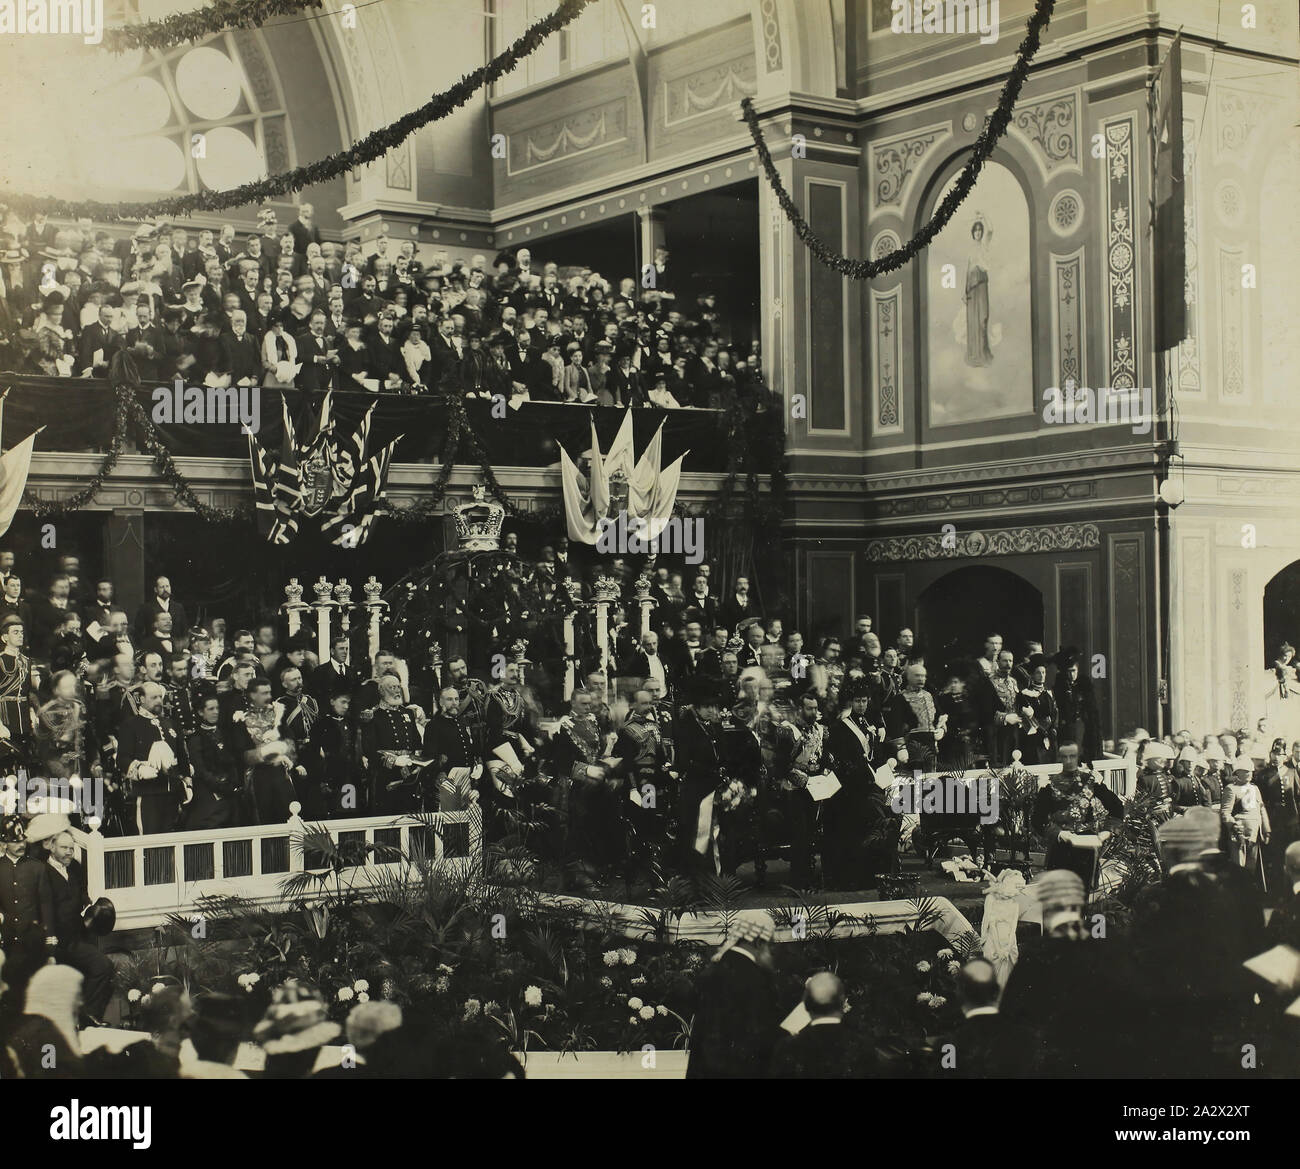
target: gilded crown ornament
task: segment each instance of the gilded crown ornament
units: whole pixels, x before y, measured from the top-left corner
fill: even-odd
[[[334,587],[334,599],[342,606],[347,606],[351,604],[352,585],[345,579],[341,579]]]
[[[385,604],[382,600],[382,586],[375,576],[371,575],[362,587],[362,591],[365,598],[365,604],[369,606],[381,606]]]
[[[332,606],[334,603],[331,598],[333,588],[325,576],[321,575],[318,580],[313,586],[313,591],[316,597],[316,605],[320,607]]]
[[[479,484],[472,487],[472,501],[456,507],[454,519],[460,549],[464,551],[497,551],[500,546],[501,531],[505,516],[505,508],[498,502],[488,499],[483,485]]]
[[[284,589],[287,608],[296,608],[302,606],[302,598],[304,590],[297,577],[293,577]]]
[[[620,593],[620,586],[618,581],[610,576],[602,575],[597,578],[593,586],[593,599],[598,603],[602,602],[609,603],[617,600]]]

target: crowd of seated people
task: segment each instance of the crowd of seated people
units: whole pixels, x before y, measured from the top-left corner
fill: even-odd
[[[103,832],[132,834],[286,822],[295,801],[307,820],[482,807],[489,838],[521,820],[537,825],[537,847],[583,865],[597,881],[629,873],[638,840],[679,872],[727,871],[780,850],[801,887],[872,888],[895,869],[902,823],[887,790],[895,774],[1043,763],[1132,755],[1138,778],[1132,795],[1151,796],[1160,821],[1197,806],[1215,809],[1239,863],[1280,889],[1283,853],[1300,835],[1300,746],[1238,733],[1156,739],[1139,730],[1117,745],[1101,742],[1096,699],[1069,649],[1048,658],[1031,642],[1018,658],[992,633],[979,656],[928,669],[926,650],[908,628],[885,646],[865,614],[845,633],[805,638],[781,603],[763,605],[745,576],[721,587],[707,562],[684,585],[682,567],[657,558],[603,557],[583,571],[547,545],[537,571],[557,589],[570,577],[589,600],[598,577],[617,581],[622,594],[610,604],[607,647],[596,645],[593,623],[579,622],[575,661],[566,661],[558,629],[521,649],[502,643],[505,670],[431,646],[427,659],[403,661],[385,642],[371,658],[364,638],[335,636],[323,661],[307,629],[291,637],[277,617],[231,629],[220,616],[193,624],[166,575],[154,578],[149,599],[132,615],[118,605],[112,580],[82,581],[78,557],[64,554],[44,593],[25,586],[12,552],[0,551],[0,745],[7,767],[54,779],[78,776],[104,785]],[[1093,819],[1066,830],[1099,831],[1122,810],[1101,790]],[[1048,837],[1062,829],[1061,809],[1046,798],[1033,826]],[[648,628],[640,629],[637,588],[654,600]],[[835,774],[840,788],[818,800],[819,776]]]
[[[26,226],[8,215],[0,234],[0,366],[12,372],[67,377],[104,377],[118,352],[129,353],[142,384],[251,385],[409,394],[442,393],[594,405],[723,408],[737,402],[753,412],[769,408],[757,342],[734,341],[712,290],[678,298],[667,248],[656,252],[653,282],[626,275],[613,283],[589,268],[534,262],[529,248],[449,262],[443,254],[426,266],[417,259],[414,243],[380,236],[367,257],[358,241],[323,241],[310,204],[302,204],[297,221],[282,229],[273,208],[260,211],[257,231],[241,236],[229,224],[218,231],[145,223],[129,234],[95,230],[88,220],[61,229],[38,214]]]

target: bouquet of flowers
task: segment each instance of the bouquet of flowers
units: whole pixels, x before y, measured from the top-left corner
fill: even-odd
[[[736,811],[755,798],[756,792],[748,787],[738,778],[725,779],[715,790],[715,806],[719,812],[729,812]]]

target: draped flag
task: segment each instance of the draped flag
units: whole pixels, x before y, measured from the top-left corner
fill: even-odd
[[[1187,335],[1183,115],[1181,61],[1181,34],[1177,34],[1155,81],[1153,124],[1155,159],[1153,246],[1156,293],[1154,312],[1154,345],[1157,352],[1176,347]]]
[[[352,434],[340,438],[334,417],[331,391],[325,395],[318,415],[310,410],[297,427],[290,413],[287,396],[282,396],[283,431],[278,454],[271,453],[250,433],[250,459],[259,533],[271,543],[286,544],[293,540],[303,519],[319,520],[323,531],[333,531],[349,522],[367,539],[386,489],[387,470],[398,438],[372,459],[367,459],[373,404]]]
[[[39,430],[31,434],[19,444],[0,456],[0,536],[7,532],[21,502],[26,483],[35,440]]]
[[[562,489],[569,540],[595,546],[599,540],[602,520],[615,518],[623,512],[629,522],[646,520],[646,537],[652,539],[658,536],[671,516],[676,500],[685,453],[666,469],[661,469],[663,423],[638,460],[634,458],[632,412],[628,410],[617,434],[606,453],[602,454],[592,419],[588,474],[584,475],[562,447],[560,461]]]
[[[332,543],[348,548],[358,547],[367,542],[386,498],[387,478],[393,453],[402,436],[398,437],[363,464],[354,477],[349,491],[335,513],[322,523],[322,533],[332,536]]]

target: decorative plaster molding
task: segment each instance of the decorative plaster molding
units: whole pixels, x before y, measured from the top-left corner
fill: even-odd
[[[1072,380],[1077,387],[1086,386],[1085,354],[1086,348],[1084,249],[1080,249],[1070,256],[1051,256],[1053,297],[1052,318],[1053,367],[1058,387],[1065,387]]]
[[[900,385],[901,357],[900,339],[902,288],[898,285],[885,292],[870,289],[872,350],[871,373],[872,401],[872,427],[875,434],[901,433],[903,429],[901,417]]]
[[[1136,387],[1139,366],[1137,340],[1138,277],[1134,228],[1135,202],[1135,177],[1133,171],[1133,152],[1135,120],[1131,114],[1102,123],[1107,147],[1104,185],[1107,226],[1107,281],[1106,285],[1108,377],[1107,385],[1115,389],[1132,389]]]
[[[869,540],[865,548],[866,559],[871,562],[884,562],[970,558],[1092,549],[1100,546],[1100,530],[1093,524],[1062,524],[997,530],[989,532],[975,531],[955,536],[951,547],[945,547],[942,534],[895,537]]]
[[[912,180],[925,156],[952,135],[952,121],[945,121],[872,144],[869,156],[870,205],[872,214],[885,207],[901,208]]]

